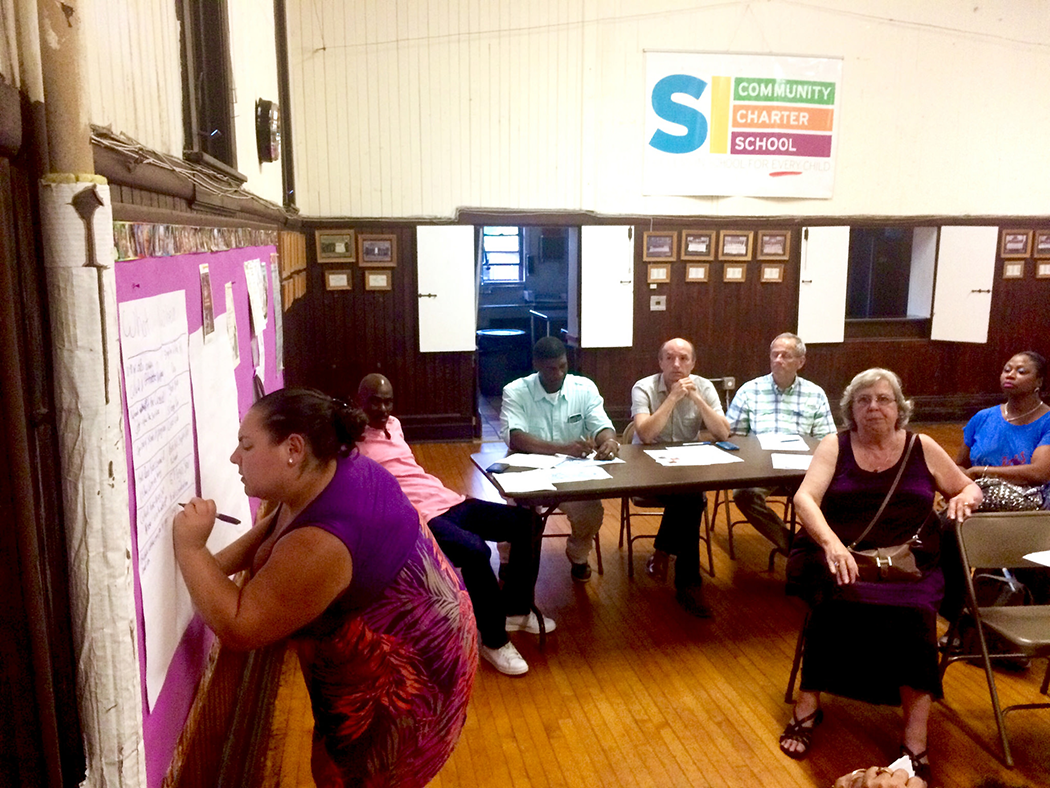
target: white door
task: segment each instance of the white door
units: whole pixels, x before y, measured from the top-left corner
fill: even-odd
[[[981,343],[987,342],[991,297],[999,231],[995,226],[944,226],[940,232],[931,334],[933,340]]]
[[[935,277],[937,246],[939,235],[937,227],[915,227],[912,236],[912,250],[908,297],[907,316],[929,318],[932,312],[933,289]]]
[[[475,229],[469,225],[417,226],[417,268],[419,340],[420,352],[474,351],[476,347],[475,246]]]
[[[834,226],[830,227],[812,227],[804,229],[801,248],[798,324],[797,333],[806,344],[821,343],[838,343],[843,342],[849,253],[850,226]]]
[[[633,343],[633,318],[634,230],[632,226],[583,226],[581,230],[580,333],[580,346],[593,348],[602,347],[631,347]]]

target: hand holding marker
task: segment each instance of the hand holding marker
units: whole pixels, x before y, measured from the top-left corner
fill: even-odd
[[[220,513],[216,513],[216,519],[232,524],[240,524],[241,522],[239,519],[232,516]],[[188,504],[179,502],[178,504],[180,507],[184,507]]]

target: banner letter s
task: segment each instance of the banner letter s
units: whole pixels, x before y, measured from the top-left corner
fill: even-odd
[[[675,135],[659,130],[655,132],[649,142],[651,146],[665,153],[678,154],[689,153],[701,147],[708,137],[708,122],[705,116],[694,108],[677,103],[672,98],[675,93],[683,93],[698,100],[709,83],[692,75],[674,74],[662,78],[653,88],[651,100],[653,109],[660,118],[684,126],[686,130],[685,134]]]

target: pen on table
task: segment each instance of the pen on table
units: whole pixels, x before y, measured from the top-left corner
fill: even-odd
[[[216,519],[232,524],[240,524],[241,522],[239,519],[232,516],[220,513],[216,513]],[[178,504],[180,507],[184,507],[188,504],[179,502]]]

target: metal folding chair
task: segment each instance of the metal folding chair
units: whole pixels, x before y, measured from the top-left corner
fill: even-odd
[[[1005,726],[1005,714],[1016,710],[1050,708],[1050,702],[1014,704],[1001,709],[991,661],[992,657],[1050,658],[1050,605],[980,607],[977,603],[973,580],[974,570],[984,569],[1032,567],[1040,565],[1023,557],[1034,552],[1050,551],[1050,511],[1037,512],[976,514],[956,527],[970,615],[974,621],[979,653],[958,653],[951,648],[958,630],[960,616],[950,624],[940,666],[942,675],[951,662],[979,657],[984,668],[1007,767],[1014,768]],[[988,633],[995,634],[996,641],[1008,646],[1009,652],[988,653]],[[1050,683],[1050,662],[1039,692],[1046,696]]]
[[[727,526],[728,548],[729,555],[732,560],[736,560],[733,538],[733,530],[736,526],[749,524],[748,520],[744,518],[733,520],[730,506],[732,502],[732,490],[718,491],[725,496],[721,501],[716,496],[716,512],[719,505],[724,505]],[[769,495],[766,502],[783,506],[783,512],[781,518],[790,529],[793,537],[797,529],[797,525],[792,495]],[[779,548],[775,547],[769,553],[767,570],[772,573],[777,555],[785,555]],[[783,499],[782,501],[769,499]]]
[[[638,518],[662,518],[662,504],[658,498],[649,498],[642,496],[623,496],[621,500],[619,546],[622,549],[626,541],[628,556],[628,565],[627,572],[629,579],[634,577],[633,550],[634,542],[640,539],[656,539],[656,533],[648,533],[636,534],[632,532],[632,520]],[[715,576],[713,561],[711,532],[712,528],[712,521],[708,511],[710,507],[705,505],[703,512],[703,532],[700,539],[706,543],[708,562],[708,572],[711,577]],[[635,431],[633,421],[625,428],[621,443],[628,444],[632,442]]]
[[[546,524],[549,518],[555,514],[562,514],[556,505],[547,507],[542,507],[536,510],[536,514],[542,519],[544,531],[541,538],[568,538],[572,532],[546,533]],[[595,552],[598,574],[602,575],[604,574],[602,557],[600,543],[600,532],[594,535]]]

